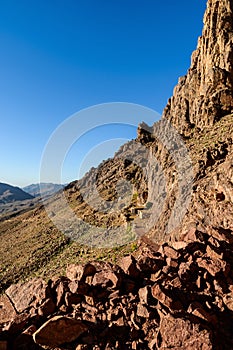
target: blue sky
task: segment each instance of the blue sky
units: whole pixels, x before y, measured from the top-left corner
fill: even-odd
[[[202,19],[206,5],[205,0],[167,0],[163,1],[153,0],[39,0],[32,1],[26,0],[0,0],[0,118],[1,126],[0,149],[1,172],[0,181],[22,186],[38,181],[42,152],[51,134],[68,117],[80,110],[96,104],[112,102],[128,102],[143,105],[161,113],[177,82],[178,77],[185,74],[190,64],[190,58],[202,29]],[[73,180],[80,161],[77,154],[73,151],[69,162],[76,170],[67,170],[64,180],[66,182]],[[83,154],[91,151],[88,138],[81,145]],[[119,128],[119,138],[130,139],[134,136],[129,127],[129,135],[122,135]],[[101,130],[103,142],[108,140],[108,130]],[[91,152],[94,163],[100,159]],[[47,181],[53,181],[53,174]],[[113,150],[108,147],[109,155]]]

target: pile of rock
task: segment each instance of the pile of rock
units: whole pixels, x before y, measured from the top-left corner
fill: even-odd
[[[166,244],[160,246],[151,245],[142,241],[137,258],[130,255],[123,258],[117,265],[101,262],[95,262],[84,265],[71,265],[67,267],[66,277],[53,278],[47,282],[38,277],[24,284],[11,285],[0,298],[0,349],[81,349],[186,349],[233,349],[233,274],[230,267],[233,263],[233,239],[232,232],[212,229],[210,235],[191,229],[180,242],[173,243],[173,247]]]

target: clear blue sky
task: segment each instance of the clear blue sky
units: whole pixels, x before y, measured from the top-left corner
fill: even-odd
[[[206,0],[91,0],[19,0],[0,0],[0,118],[1,126],[0,149],[1,172],[0,181],[22,186],[38,181],[40,160],[46,142],[56,127],[68,117],[81,109],[100,103],[118,101],[136,103],[152,108],[161,113],[177,82],[178,77],[185,74],[190,64],[190,58],[202,29],[202,19],[206,5]],[[73,173],[69,173],[65,181],[73,180]],[[84,147],[86,152],[89,152],[88,139]]]

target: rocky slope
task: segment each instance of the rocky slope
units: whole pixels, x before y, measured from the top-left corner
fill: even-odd
[[[22,213],[27,211],[30,210],[38,205],[38,200],[36,199],[31,195],[25,192],[21,189],[19,187],[15,187],[4,183],[0,183],[0,221],[6,220],[8,218],[17,216]]]
[[[139,127],[137,139],[126,144],[117,153],[114,158],[102,163],[97,169],[91,169],[82,180],[71,183],[63,190],[70,207],[80,221],[76,222],[67,207],[62,206],[63,194],[59,193],[46,202],[47,214],[42,206],[15,218],[0,222],[1,289],[5,291],[0,300],[0,349],[107,349],[233,349],[232,329],[233,323],[233,276],[232,272],[233,234],[233,109],[233,52],[233,3],[229,0],[209,0],[204,20],[203,34],[193,55],[191,67],[186,76],[180,79],[172,97],[164,111],[162,120],[151,128],[142,123]],[[24,284],[16,282],[33,274],[40,277]],[[145,234],[138,247],[129,243],[138,237]],[[91,244],[107,248],[102,252],[86,247]],[[129,244],[126,250],[118,248],[109,249],[108,242],[113,246]],[[66,277],[51,277],[55,273],[60,274],[67,266]],[[118,259],[117,266],[105,261]],[[94,262],[81,265],[77,262],[91,261],[94,257]],[[127,255],[127,249],[135,251]],[[78,243],[70,240],[78,238]],[[123,259],[118,255],[126,255]]]
[[[229,231],[212,230],[210,235],[192,229],[178,242],[174,243],[172,247],[167,244],[153,246],[142,239],[136,257],[129,255],[120,260],[118,265],[101,262],[93,262],[83,265],[68,265],[65,277],[55,277],[47,282],[38,277],[24,284],[11,285],[0,298],[1,311],[0,316],[0,349],[11,349],[67,349],[104,349],[108,350],[121,349],[169,349],[192,350],[207,349],[224,350],[233,348],[232,328],[233,324],[233,276],[232,269],[233,237]]]
[[[97,189],[108,202],[115,199],[117,182],[123,179],[128,181],[133,187],[133,193],[137,198],[136,202],[128,205],[129,212],[134,207],[140,207],[149,202],[152,206],[150,211],[143,211],[145,220],[140,223],[135,221],[131,226],[135,236],[146,234],[152,239],[157,242],[176,240],[189,228],[196,227],[201,230],[210,224],[217,228],[232,229],[232,215],[233,181],[232,177],[233,93],[233,6],[231,1],[227,0],[222,1],[212,0],[208,4],[204,19],[204,27],[202,36],[198,40],[197,50],[193,53],[191,66],[186,76],[182,77],[174,90],[174,95],[169,101],[164,111],[162,120],[150,128],[144,124],[139,125],[137,141],[141,148],[132,143],[126,144],[116,155],[113,159],[104,163],[93,174],[89,174],[80,182],[76,182],[70,185],[67,194],[74,204],[74,195],[78,189],[83,187],[83,192],[90,192],[90,199],[95,196],[89,187],[97,179]],[[127,206],[114,211],[114,217],[102,213],[102,206],[97,206],[94,214],[82,198],[84,216],[88,222],[95,221],[111,227],[115,224],[123,224],[127,219]],[[78,204],[76,214],[80,212]],[[93,231],[90,233],[87,237],[93,236]],[[139,227],[137,231],[134,226]]]

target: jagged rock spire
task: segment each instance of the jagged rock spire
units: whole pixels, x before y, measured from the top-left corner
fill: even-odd
[[[178,130],[181,134],[188,135],[193,127],[201,128],[212,125],[218,120],[224,116],[233,112],[233,0],[208,0],[207,7],[204,18],[204,27],[202,35],[198,41],[198,45],[192,56],[191,66],[186,76],[180,78],[178,84],[175,88],[173,97],[168,102],[168,104],[163,113],[163,117],[168,118]]]

